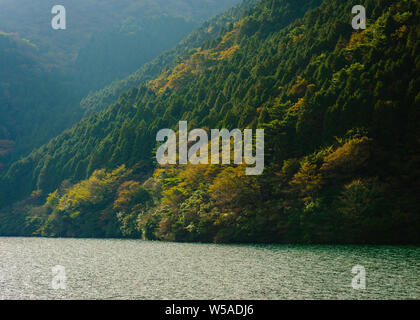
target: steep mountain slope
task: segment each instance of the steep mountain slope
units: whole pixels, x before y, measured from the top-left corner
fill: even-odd
[[[103,110],[104,108],[117,101],[120,94],[147,81],[154,79],[165,70],[173,67],[176,59],[179,59],[188,54],[193,50],[207,41],[212,41],[218,37],[227,24],[238,20],[242,13],[256,2],[256,0],[243,0],[240,4],[213,18],[209,21],[204,23],[173,48],[169,50],[141,68],[126,78],[121,80],[117,80],[100,90],[89,94],[86,98],[82,100],[80,106],[84,109],[86,114]]]
[[[11,167],[6,177],[13,185],[13,194],[28,194],[35,188],[41,189],[47,192],[51,191],[65,179],[73,179],[77,181],[88,176],[93,170],[102,167],[104,163],[94,163],[97,161],[101,162],[113,156],[95,153],[99,144],[104,145],[99,149],[116,154],[112,161],[117,165],[123,163],[117,158],[127,159],[131,158],[128,164],[132,165],[138,161],[151,158],[150,150],[154,147],[150,142],[158,128],[166,127],[168,118],[174,122],[174,118],[170,116],[171,105],[166,111],[166,101],[155,106],[159,108],[153,111],[154,99],[167,98],[156,94],[145,85],[123,94],[117,104],[111,105],[106,111],[92,116],[84,120],[78,125],[54,139],[47,145],[34,152],[29,156]],[[143,147],[136,150],[137,156],[132,156],[124,152],[116,151],[121,147],[114,144],[118,141],[126,141],[118,137],[125,120],[130,120],[132,126],[136,127],[142,124],[145,120],[149,129],[137,131],[137,134],[148,134]],[[293,8],[285,11],[282,26],[286,25],[295,19],[298,11],[301,15],[305,12],[306,7],[293,6]],[[229,31],[233,24],[229,23],[215,40],[210,40],[203,36],[189,38],[195,43],[195,38],[205,38],[201,46],[216,44],[223,39],[223,34]],[[214,28],[220,29],[220,19],[215,19],[215,25],[211,24],[207,29],[202,28],[201,32],[212,32]],[[139,97],[147,103],[139,102],[139,111],[130,105],[136,96],[139,92]],[[185,60],[196,51],[188,44]],[[34,170],[31,175],[34,179],[24,176],[20,176],[28,174],[29,170]],[[47,177],[48,182],[40,178],[40,170],[44,172],[43,177]],[[143,145],[143,138],[138,137],[137,142]],[[64,159],[65,165],[55,165],[52,163],[62,163]],[[32,183],[19,183],[24,180],[28,182],[28,178]],[[181,97],[176,91],[172,95]],[[149,150],[147,155],[142,148]],[[183,108],[192,107],[190,103]],[[28,168],[21,171],[22,166]],[[54,155],[52,160],[50,150]],[[232,13],[228,12],[228,17]]]
[[[418,39],[420,7],[417,1],[363,1],[369,15],[367,30],[354,31],[351,27],[353,1],[297,1],[263,0],[243,13],[236,22],[228,24],[216,38],[209,40],[175,60],[174,67],[162,71],[158,77],[121,95],[118,102],[85,120],[11,167],[2,184],[3,201],[32,193],[31,197],[3,215],[1,234],[21,233],[60,236],[131,236],[182,241],[219,241],[379,243],[419,243],[420,210],[417,198],[419,175],[419,70],[420,64]],[[251,177],[244,175],[242,166],[185,166],[157,168],[152,176],[156,132],[163,128],[176,128],[178,120],[189,120],[189,128],[264,128],[266,135],[265,170],[263,176]]]
[[[92,35],[98,35],[102,32],[106,32],[115,25],[119,25],[128,18],[134,18],[140,21],[155,17],[169,16],[174,17],[181,17],[191,21],[199,22],[209,18],[229,8],[238,2],[238,0],[198,0],[194,1],[182,0],[63,0],[58,3],[54,0],[18,0],[0,0],[0,30],[7,32],[15,32],[34,43],[38,44],[42,53],[57,64],[69,64],[76,59],[79,51],[88,44]],[[63,5],[66,9],[67,21],[67,29],[63,31],[56,31],[51,28],[52,17],[51,10],[57,4]]]
[[[116,80],[125,78],[133,72],[165,51],[171,48],[184,38],[196,27],[196,23],[179,17],[163,16],[155,18],[146,18],[140,19],[132,17],[128,18],[118,25],[105,32],[93,35],[88,44],[79,51],[74,67],[82,84],[89,87],[91,91],[100,89]]]
[[[77,104],[78,99],[74,97],[72,90],[76,87],[69,83],[70,78],[52,65],[39,52],[39,48],[28,40],[21,38],[16,34],[0,32],[0,140],[9,140],[16,146],[16,154],[29,149],[32,144],[38,146],[61,132],[63,128],[69,126],[79,119],[75,114],[77,110],[68,107]],[[0,160],[7,160],[3,155]]]
[[[4,147],[0,153],[0,170],[7,167],[10,162],[27,154],[81,119],[85,110],[79,106],[80,102],[88,93],[99,89],[115,80],[124,78],[164,51],[172,47],[192,31],[198,22],[237,2],[237,0],[198,0],[191,4],[187,1],[160,1],[138,0],[107,1],[89,0],[64,1],[59,4],[66,6],[67,22],[67,29],[58,31],[51,28],[51,9],[57,2],[40,0],[31,1],[21,0],[18,4],[14,1],[0,0],[0,72],[1,76],[0,101],[0,141],[4,141],[3,146],[13,144],[14,148]]]

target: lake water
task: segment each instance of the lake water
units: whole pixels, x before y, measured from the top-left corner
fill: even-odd
[[[153,242],[135,240],[62,239],[27,238],[0,238],[0,299],[286,299],[420,299],[420,247],[367,246],[224,245]],[[366,273],[366,290],[352,289],[352,268],[356,265],[364,266]],[[60,272],[51,270],[56,265],[66,268]],[[65,277],[65,283],[55,281]]]

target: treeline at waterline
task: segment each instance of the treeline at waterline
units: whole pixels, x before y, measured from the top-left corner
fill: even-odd
[[[351,26],[353,1],[295,1],[264,0],[244,3],[235,9],[206,23],[170,54],[181,53],[175,57],[164,55],[144,68],[158,71],[154,77],[145,77],[143,83],[123,93],[102,111],[92,114],[45,145],[13,164],[1,179],[0,235],[33,235],[63,237],[125,237],[179,241],[229,242],[326,243],[373,243],[420,244],[420,207],[418,198],[420,171],[419,137],[420,73],[419,27],[420,6],[418,1],[362,1],[368,15],[367,29],[355,30]],[[156,134],[162,128],[172,128],[175,132],[180,120],[187,121],[190,128],[265,129],[265,167],[262,175],[246,176],[244,165],[157,165],[156,160]],[[90,97],[89,103],[95,107],[94,98],[107,100],[107,90]]]

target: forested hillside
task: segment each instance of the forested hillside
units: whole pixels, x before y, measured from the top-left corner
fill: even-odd
[[[420,174],[419,133],[420,77],[419,32],[420,3],[415,0],[361,0],[368,13],[367,30],[353,30],[351,26],[353,0],[261,0],[222,28],[215,36],[183,52],[164,67],[158,66],[159,74],[147,82],[125,92],[102,112],[95,113],[12,166],[1,180],[2,206],[18,202],[0,211],[0,234],[89,237],[138,237],[176,241],[341,243],[420,243],[420,208],[418,199]],[[265,128],[265,170],[262,176],[245,176],[243,166],[190,165],[158,167],[154,162],[157,130],[176,127],[179,120],[188,120],[189,128]],[[212,33],[214,26],[210,23],[201,32]]]
[[[78,103],[77,95],[73,91],[78,87],[71,83],[71,77],[65,74],[59,69],[50,64],[46,58],[40,54],[38,46],[26,39],[20,37],[15,33],[0,32],[0,141],[8,141],[16,147],[15,153],[31,150],[34,145],[38,146],[45,142],[79,119],[76,108],[70,108]],[[7,155],[0,152],[0,162],[7,161]],[[13,150],[9,149],[9,155]]]
[[[189,54],[191,50],[201,46],[206,41],[211,41],[217,38],[224,29],[227,24],[238,20],[244,10],[253,5],[258,0],[245,0],[223,13],[202,24],[177,45],[173,48],[160,55],[129,76],[121,80],[117,80],[105,87],[97,91],[90,93],[86,98],[81,101],[81,106],[86,114],[102,110],[109,105],[117,101],[120,94],[147,81],[154,79],[162,72],[173,67],[178,59],[182,59],[182,57]]]
[[[123,0],[117,1],[89,0],[63,1],[59,4],[66,8],[66,30],[54,30],[51,26],[51,8],[58,3],[48,0],[19,0],[21,1],[0,0],[0,112],[0,174],[13,161],[37,148],[76,123],[84,116],[85,109],[80,107],[80,101],[89,94],[117,80],[123,79],[166,50],[171,48],[184,38],[203,20],[233,5],[239,0],[200,0],[192,2],[181,0],[152,1],[148,0]]]
[[[100,89],[109,84],[115,80],[123,79],[163,52],[167,50],[175,45],[184,38],[194,29],[196,23],[191,21],[187,21],[183,18],[163,16],[162,17],[141,19],[131,17],[125,20],[120,24],[107,31],[94,35],[86,46],[81,49],[75,62],[75,69],[77,70],[78,76],[83,85],[88,86],[92,91]]]
[[[53,0],[0,0],[0,30],[7,32],[15,32],[34,43],[38,44],[42,53],[55,63],[62,64],[69,64],[77,58],[79,51],[89,43],[92,35],[100,36],[101,33],[106,32],[121,24],[128,19],[134,18],[139,22],[154,18],[159,18],[165,16],[183,18],[190,21],[198,22],[209,18],[229,8],[238,2],[237,0],[148,0],[62,0],[58,2]],[[66,8],[67,19],[67,29],[61,33],[51,28],[51,20],[54,15],[51,12],[52,7],[59,4]]]

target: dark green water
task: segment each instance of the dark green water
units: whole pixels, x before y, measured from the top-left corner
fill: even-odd
[[[420,299],[420,247],[368,246],[311,246],[187,244],[125,240],[18,238],[0,238],[0,299]],[[366,289],[356,290],[352,288],[352,268],[356,265],[364,266],[366,273]],[[65,288],[53,288],[57,274],[51,270],[56,264],[65,267]]]

